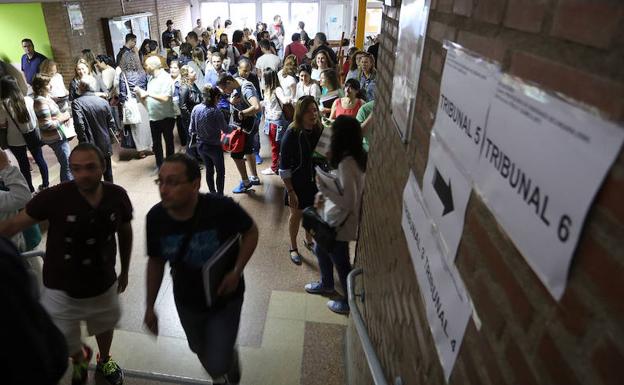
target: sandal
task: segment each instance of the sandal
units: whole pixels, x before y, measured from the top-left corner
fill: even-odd
[[[304,245],[308,250],[313,251],[314,245],[314,241],[310,242],[309,242],[306,240],[303,241]]]
[[[299,253],[297,248],[289,250],[290,256],[291,261],[295,264],[297,265],[301,265],[302,263],[302,257]]]

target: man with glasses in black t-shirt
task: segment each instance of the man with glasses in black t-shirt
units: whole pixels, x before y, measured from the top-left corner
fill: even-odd
[[[215,384],[230,384],[240,382],[240,370],[235,342],[237,336],[244,290],[243,270],[255,249],[258,241],[258,230],[252,218],[236,203],[230,198],[209,194],[199,194],[201,175],[197,162],[185,154],[175,154],[166,158],[160,169],[156,183],[159,187],[161,201],[150,210],[146,219],[147,251],[149,257],[147,271],[147,296],[144,323],[153,334],[158,335],[158,319],[154,306],[163,277],[166,262],[170,263],[173,282],[173,292],[177,310],[191,350],[196,353],[202,365],[213,379]],[[235,256],[229,260],[229,269],[218,285],[216,302],[208,306],[203,284],[202,267],[224,243],[238,233],[242,237]]]

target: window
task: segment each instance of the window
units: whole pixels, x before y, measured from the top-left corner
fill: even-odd
[[[376,35],[381,32],[382,14],[382,8],[367,8],[366,12],[365,31],[365,35]]]
[[[291,10],[290,25],[285,26],[285,29],[289,32],[287,38],[289,39],[292,33],[296,32],[299,20],[305,22],[305,30],[311,38],[318,32],[317,28],[318,24],[318,11],[319,7],[318,3],[293,3],[291,5]]]
[[[269,26],[273,24],[273,19],[275,15],[280,15],[284,24],[286,30],[286,24],[289,20],[289,4],[286,2],[278,2],[272,3],[262,2],[262,16],[261,20]]]
[[[228,4],[227,2],[205,2],[201,4],[201,17],[203,21],[205,26],[214,26],[214,22],[218,16],[221,18],[221,27],[224,27],[224,23],[226,19],[228,19],[230,14]]]
[[[251,29],[253,31],[255,27],[256,21],[256,3],[230,3],[230,17],[232,22],[235,29],[239,29],[241,30],[246,27]]]

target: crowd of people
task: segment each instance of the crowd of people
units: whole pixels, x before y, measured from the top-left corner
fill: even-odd
[[[335,295],[333,268],[338,274],[343,295],[327,303],[331,311],[348,314],[346,278],[350,270],[349,242],[356,240],[368,147],[367,133],[370,128],[376,90],[375,54],[352,47],[345,58],[331,46],[321,31],[310,40],[302,21],[287,45],[280,15],[275,16],[271,25],[259,22],[254,31],[233,29],[231,21],[216,19],[211,27],[203,28],[201,21],[183,38],[170,19],[159,41],[147,39],[137,46],[137,37],[130,32],[115,58],[84,49],[75,62],[74,75],[67,87],[56,63],[37,52],[31,39],[23,39],[22,75],[3,73],[0,82],[0,137],[18,161],[21,177],[0,151],[0,179],[7,180],[0,187],[0,203],[11,200],[0,224],[0,235],[11,236],[23,252],[25,241],[15,238],[42,220],[50,221],[43,270],[42,306],[64,336],[73,364],[73,384],[85,383],[92,350],[80,340],[80,321],[86,321],[89,333],[96,335],[99,351],[96,368],[112,385],[123,383],[123,372],[109,354],[114,327],[120,315],[117,295],[126,289],[132,244],[132,204],[124,189],[114,184],[111,160],[115,141],[141,158],[154,155],[156,183],[162,200],[147,214],[147,304],[144,321],[149,330],[158,335],[158,319],[154,306],[167,261],[171,265],[176,306],[190,346],[216,383],[238,383],[240,372],[235,344],[244,292],[243,270],[258,242],[258,229],[249,214],[225,194],[225,154],[229,152],[241,179],[231,193],[243,194],[277,174],[285,186],[284,203],[289,209],[289,260],[298,265],[303,264],[297,241],[305,210],[313,206],[335,232],[335,242],[326,248],[305,231],[304,246],[316,254],[321,278],[303,287],[310,294]],[[242,236],[235,256],[218,288],[219,302],[208,308],[202,284],[202,264],[234,234]],[[42,146],[51,147],[60,165],[60,184],[51,187]],[[261,134],[267,136],[272,155],[268,166],[259,173],[256,167],[264,162],[260,155]],[[41,171],[42,185],[33,186],[27,150]],[[210,194],[199,194],[202,167]],[[121,274],[114,272],[118,247],[121,261]],[[175,153],[174,128],[182,148]],[[73,137],[80,143],[70,150]]]

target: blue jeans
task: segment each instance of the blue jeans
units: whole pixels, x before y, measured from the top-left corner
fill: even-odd
[[[55,142],[49,143],[45,143],[52,148],[55,154],[60,166],[60,181],[63,182],[73,180],[73,176],[70,171],[69,166],[69,157],[71,149],[69,144],[67,140],[60,140]]]
[[[347,295],[347,277],[351,269],[349,254],[349,243],[345,241],[336,241],[334,248],[329,253],[315,244],[314,252],[317,258],[321,275],[321,286],[328,288],[334,288],[334,283],[333,268],[335,265],[345,296]]]
[[[197,147],[198,152],[204,163],[205,167],[207,185],[211,193],[216,193],[220,195],[224,195],[224,190],[225,170],[223,150],[220,145],[211,145],[199,142]],[[216,189],[215,187],[214,174],[216,170]]]
[[[29,161],[27,155],[27,146],[10,146],[9,148],[17,160],[21,172],[26,180],[31,192],[35,191],[34,187],[32,184],[32,180]],[[43,156],[40,145],[32,148],[28,148],[39,168],[42,179],[42,185],[47,188],[49,185],[48,169],[47,164]]]

